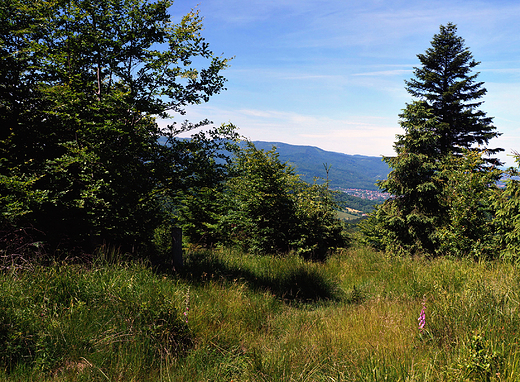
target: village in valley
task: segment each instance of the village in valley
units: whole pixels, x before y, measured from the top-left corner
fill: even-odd
[[[381,202],[389,198],[390,194],[378,191],[362,189],[349,188],[347,189],[341,189],[341,191],[353,196],[374,201],[381,201]]]

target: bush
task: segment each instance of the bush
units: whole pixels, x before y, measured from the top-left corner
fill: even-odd
[[[226,208],[218,226],[222,242],[226,244],[236,245],[247,251],[260,254],[295,251],[309,258],[323,259],[331,248],[346,246],[348,241],[343,231],[343,225],[335,215],[336,205],[326,185],[310,185],[302,181],[291,166],[281,162],[275,149],[266,152],[255,148],[249,141],[246,148],[236,156],[231,172],[233,176],[226,182],[223,196]]]

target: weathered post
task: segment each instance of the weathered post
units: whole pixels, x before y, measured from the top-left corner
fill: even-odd
[[[173,264],[175,269],[177,270],[183,267],[182,246],[182,228],[178,228],[176,227],[172,229],[173,244],[172,242],[173,260]]]

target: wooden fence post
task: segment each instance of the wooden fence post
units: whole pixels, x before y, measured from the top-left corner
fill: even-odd
[[[177,270],[183,267],[182,244],[182,228],[179,228],[175,227],[172,231],[173,243],[172,247],[173,255],[173,264],[175,269]]]

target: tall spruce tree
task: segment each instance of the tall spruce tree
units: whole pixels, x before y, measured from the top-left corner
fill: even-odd
[[[435,130],[437,125],[435,117],[424,101],[417,101],[407,105],[400,117],[400,125],[405,131],[405,135],[397,135],[397,140],[394,145],[397,156],[383,158],[392,168],[387,180],[379,181],[379,187],[394,196],[377,209],[370,219],[361,226],[370,243],[381,249],[397,254],[434,252],[436,248],[435,233],[436,228],[442,221],[442,210],[439,198],[442,191],[441,182],[434,176],[438,170],[438,163],[435,152],[438,140]]]
[[[492,166],[486,166],[485,161],[480,159],[484,151],[492,155],[503,149],[490,149],[475,146],[488,144],[489,140],[500,135],[492,124],[492,118],[477,108],[483,103],[479,99],[486,94],[483,83],[475,81],[479,73],[470,73],[478,64],[462,39],[456,35],[456,26],[451,23],[440,27],[440,32],[434,36],[431,47],[418,57],[423,67],[414,68],[415,77],[406,83],[406,89],[418,100],[408,105],[401,115],[401,125],[405,131],[405,135],[398,135],[394,148],[398,156],[383,158],[393,168],[387,179],[378,184],[383,191],[391,193],[393,197],[385,202],[361,227],[369,243],[388,252],[399,254],[412,254],[423,253],[434,255],[450,253],[460,256],[467,256],[473,250],[472,256],[490,252],[492,237],[487,231],[490,225],[489,199],[493,193],[498,174]],[[486,162],[501,163],[496,159],[487,157]],[[465,192],[468,186],[472,191]]]
[[[441,158],[450,153],[459,154],[465,149],[474,148],[475,145],[487,146],[489,140],[500,135],[492,123],[493,118],[487,116],[484,111],[477,109],[484,103],[480,99],[488,92],[477,79],[479,73],[471,73],[480,62],[474,60],[472,55],[463,38],[457,36],[457,26],[449,22],[446,26],[441,25],[439,33],[434,35],[431,45],[424,54],[417,55],[422,65],[414,68],[414,78],[406,82],[406,90],[415,97],[428,103],[437,119],[436,133],[439,138],[437,148],[437,153]],[[484,147],[489,156],[504,150],[499,148],[491,149]],[[497,159],[489,159],[490,162],[499,163]]]

